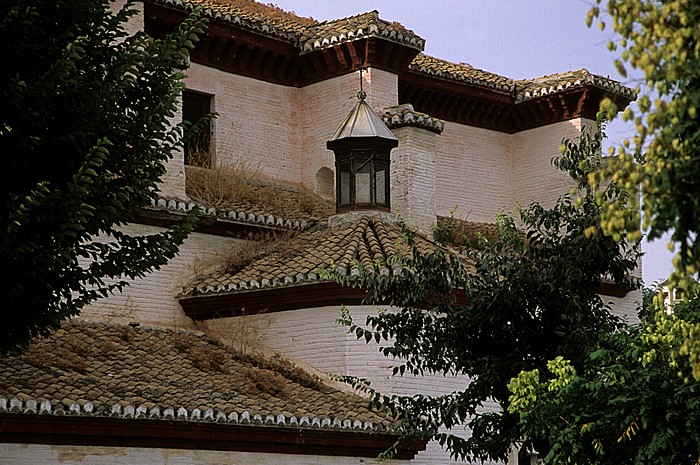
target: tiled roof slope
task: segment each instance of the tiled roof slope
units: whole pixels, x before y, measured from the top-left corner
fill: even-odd
[[[591,85],[622,96],[629,99],[635,99],[636,95],[635,91],[611,79],[590,73],[587,69],[580,69],[578,70],[544,76],[538,78],[515,81],[517,91],[516,96],[516,101],[524,101],[533,99],[547,95],[561,92],[571,89],[582,87],[587,85]]]
[[[492,223],[474,222],[458,218],[450,217],[437,216],[437,227],[447,231],[450,235],[449,239],[452,244],[459,245],[465,245],[467,244],[471,247],[478,247],[479,243],[479,236],[490,242],[496,241],[499,237],[498,225]]]
[[[397,260],[407,252],[401,225],[394,221],[388,221],[378,217],[361,217],[355,221],[346,222],[336,226],[324,227],[318,226],[314,229],[300,234],[284,245],[282,249],[253,262],[239,270],[232,272],[222,268],[196,282],[184,289],[180,297],[233,293],[243,291],[323,282],[327,279],[319,275],[319,269],[333,269],[335,273],[352,276],[358,274],[361,268],[367,271],[389,274],[396,271],[393,267],[399,268],[400,264]],[[416,234],[415,242],[420,252],[426,252],[437,247],[434,243]]]
[[[514,96],[517,102],[530,100],[550,94],[591,85],[622,96],[629,99],[634,99],[636,95],[633,89],[627,87],[614,80],[591,73],[585,69],[544,76],[538,78],[521,80],[514,80],[500,75],[475,68],[467,64],[456,64],[420,53],[408,67],[412,71],[452,81],[470,84],[491,89],[495,91]]]
[[[238,204],[233,208],[221,208],[219,209],[200,204],[196,202],[186,202],[182,200],[174,199],[159,198],[158,200],[152,200],[150,208],[145,209],[157,212],[166,212],[178,215],[183,215],[195,208],[199,208],[202,213],[203,217],[208,218],[220,219],[224,221],[228,221],[286,229],[305,229],[316,222],[313,220],[293,218],[280,216],[270,213],[270,211],[256,204]]]
[[[211,170],[186,165],[187,193],[191,201],[161,198],[153,201],[150,210],[167,212],[174,214],[184,214],[196,207],[200,209],[204,217],[226,221],[284,229],[303,229],[332,214],[336,208],[331,202],[304,190],[277,182],[256,178],[251,174],[240,173],[233,170],[229,171]]]
[[[307,28],[299,39],[299,45],[303,52],[330,47],[336,44],[364,37],[380,37],[395,42],[400,43],[419,50],[424,50],[425,40],[397,22],[388,22],[381,19],[377,10],[368,12],[346,18],[322,22]]]
[[[388,22],[380,19],[377,10],[346,18],[321,22],[285,11],[271,4],[264,4],[249,0],[156,0],[160,3],[177,7],[181,9],[192,10],[197,7],[202,7],[204,15],[214,19],[295,44],[303,51],[310,51],[329,47],[336,44],[364,37],[380,37],[422,50],[426,41],[396,22]]]
[[[236,352],[204,336],[190,332],[83,322],[66,323],[50,336],[34,342],[19,355],[6,356],[0,360],[0,413],[67,415],[214,422],[226,424],[256,424],[305,428],[328,428],[352,430],[384,431],[390,428],[390,422],[368,409],[366,400],[325,386],[313,377],[283,361],[259,359]]]
[[[202,7],[204,16],[211,18],[262,34],[296,44],[299,36],[303,33],[308,26],[319,24],[315,19],[300,17],[293,13],[287,12],[273,5],[267,5],[251,0],[154,0],[160,3],[181,9],[192,10],[198,7]]]
[[[471,84],[489,88],[508,94],[512,92],[514,81],[509,78],[475,68],[468,64],[457,64],[421,53],[413,61],[408,67],[412,71],[437,77],[448,80]]]
[[[443,79],[477,85],[490,88],[505,93],[511,93],[514,81],[509,78],[475,68],[468,64],[457,64],[421,53],[420,52],[409,66],[410,70],[423,74],[439,77]]]

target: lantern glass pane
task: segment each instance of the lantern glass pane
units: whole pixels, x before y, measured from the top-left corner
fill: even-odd
[[[375,174],[376,200],[377,204],[381,204],[386,205],[387,203],[388,194],[387,175],[388,165],[386,162],[377,160],[375,163],[376,170]]]
[[[356,204],[367,204],[371,203],[371,171],[370,173],[371,164],[368,160],[364,162],[354,162],[355,174],[355,186]]]
[[[339,178],[339,182],[340,204],[341,206],[350,204],[350,174],[349,170],[345,169],[341,169]]]

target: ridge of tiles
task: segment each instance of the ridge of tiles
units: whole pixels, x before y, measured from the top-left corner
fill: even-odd
[[[475,68],[467,64],[457,64],[420,53],[409,66],[410,70],[419,73],[438,77],[443,79],[471,84],[485,87],[514,96],[517,103],[589,85],[595,86],[630,99],[636,98],[636,91],[614,80],[591,73],[585,69],[564,72],[531,79],[516,80]]]
[[[386,108],[382,118],[385,125],[390,129],[407,126],[420,127],[441,134],[445,126],[445,121],[441,119],[435,118],[425,113],[415,111],[413,105],[409,103],[387,108]]]
[[[263,213],[259,208],[252,206],[245,207],[238,210],[218,209],[201,205],[197,203],[174,199],[159,198],[151,200],[151,210],[162,210],[178,214],[185,214],[198,207],[205,217],[216,218],[224,220],[241,222],[266,226],[298,230],[304,230],[316,223],[316,221],[311,219],[292,219],[270,214]]]
[[[391,41],[403,44],[418,50],[424,50],[425,40],[418,36],[414,32],[395,22],[388,22],[380,18],[377,10],[367,12],[344,18],[322,22],[308,27],[299,39],[299,47],[305,52],[331,47],[338,43],[342,43],[364,37],[381,37]]]
[[[400,272],[402,267],[400,258],[408,251],[405,244],[402,227],[398,222],[386,221],[380,218],[363,216],[356,220],[335,226],[319,225],[283,243],[281,249],[254,260],[240,269],[232,270],[222,267],[182,289],[178,297],[184,297],[231,293],[253,290],[331,281],[321,270],[344,276],[358,276],[361,271],[386,275]],[[417,235],[413,238],[419,251],[426,252],[437,247],[432,241]]]
[[[20,353],[0,358],[0,413],[113,417],[125,419],[139,418],[312,428],[371,431],[390,431],[392,422],[369,410],[365,399],[325,386],[308,374],[291,376],[288,369],[229,349],[203,335],[192,332],[74,321],[65,324],[51,335],[34,342]]]
[[[512,92],[514,80],[500,75],[475,68],[470,65],[462,63],[457,64],[421,53],[417,55],[409,66],[410,70],[415,72],[434,76],[449,80],[472,84],[490,88],[501,92],[510,94]]]
[[[249,0],[156,0],[164,4],[191,11],[200,6],[205,16],[254,31],[261,34],[284,40],[295,45],[305,52],[331,47],[336,44],[364,37],[380,37],[421,50],[425,47],[425,40],[396,22],[388,22],[380,19],[376,10],[345,18],[320,22],[311,18],[302,17],[270,4],[264,4]]]
[[[516,89],[516,101],[524,101],[533,99],[550,94],[558,93],[563,91],[588,85],[592,85],[622,96],[631,100],[636,98],[636,91],[614,80],[598,75],[593,74],[585,69],[577,70],[543,76],[537,78],[515,81]]]

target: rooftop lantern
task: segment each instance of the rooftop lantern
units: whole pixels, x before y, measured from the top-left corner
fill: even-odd
[[[327,142],[327,148],[334,152],[336,165],[336,212],[368,209],[390,211],[390,181],[389,170],[391,150],[399,144],[397,139],[365,101],[366,94],[362,89],[362,80],[360,80],[360,91],[358,95],[358,102],[343,122]]]

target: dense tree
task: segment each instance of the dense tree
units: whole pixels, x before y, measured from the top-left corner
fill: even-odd
[[[582,194],[577,202],[567,193],[550,209],[535,203],[518,213],[523,226],[518,228],[513,217],[503,215],[498,219],[499,237],[490,241],[483,238],[463,248],[460,255],[444,252],[420,253],[415,244],[405,256],[400,274],[385,275],[365,273],[357,277],[337,278],[342,282],[369,288],[369,303],[390,303],[396,309],[368,317],[365,325],[355,323],[346,312],[340,321],[360,338],[386,342],[383,354],[397,359],[395,374],[445,373],[469,376],[463,390],[442,396],[387,396],[375,391],[362,380],[347,377],[355,386],[370,392],[374,406],[388,408],[401,420],[406,436],[436,439],[456,458],[472,460],[505,458],[512,444],[519,440],[518,416],[508,412],[508,381],[522,370],[544,369],[548,360],[560,355],[580,366],[601,335],[611,331],[620,324],[596,293],[604,276],[611,277],[618,286],[636,287],[636,283],[628,274],[636,265],[637,248],[603,235],[587,235],[586,231],[599,225],[601,211],[587,182],[588,175],[599,168],[602,134],[583,132],[578,143],[565,141],[562,156],[554,165],[570,174]],[[449,429],[465,423],[473,432],[467,440],[449,433]],[[482,408],[489,399],[495,400],[503,410],[485,413]],[[612,185],[602,195],[616,201],[622,193]],[[449,231],[439,230],[436,238],[450,237]],[[414,243],[407,229],[408,244]]]
[[[609,167],[592,180],[596,185],[612,179],[632,193],[638,194],[641,188],[643,220],[642,227],[651,239],[659,238],[666,232],[672,232],[672,239],[678,247],[672,284],[691,288],[695,282],[690,277],[700,270],[700,155],[700,29],[700,4],[695,0],[596,0],[597,4],[604,3],[616,37],[608,44],[611,50],[621,50],[621,58],[615,63],[624,76],[629,67],[641,70],[644,77],[639,89],[638,109],[637,114],[629,107],[623,114],[623,119],[635,121],[636,135],[616,150],[611,151],[619,156],[610,160]],[[626,233],[634,240],[640,238],[640,217],[633,210],[621,210],[618,203],[601,203],[604,208],[602,230],[615,235]],[[588,23],[605,14],[596,6],[589,14]],[[618,111],[608,100],[603,107],[613,115]],[[606,27],[605,21],[600,21],[601,29]]]
[[[125,286],[124,279],[140,277],[171,259],[193,225],[194,217],[162,233],[145,236],[129,236],[119,228],[158,195],[158,182],[165,171],[164,162],[180,147],[184,128],[172,125],[189,52],[203,25],[194,17],[185,22],[178,31],[160,41],[141,33],[128,36],[124,24],[136,12],[130,4],[113,15],[106,0],[67,0],[45,1],[0,0],[0,51],[4,64],[0,69],[0,150],[4,164],[0,176],[0,267],[5,273],[0,285],[0,351],[28,342],[31,336],[45,333],[79,311],[84,305]]]
[[[688,349],[686,342],[696,323],[700,322],[700,300],[677,304],[672,315],[659,311],[651,320],[605,337],[580,368],[575,368],[560,356],[549,363],[546,372],[536,370],[523,372],[509,384],[512,394],[509,410],[520,413],[523,434],[533,437],[547,437],[552,446],[544,462],[550,464],[622,465],[627,464],[694,465],[700,462],[700,430],[697,423],[700,416],[700,371],[694,373],[687,357]]]

